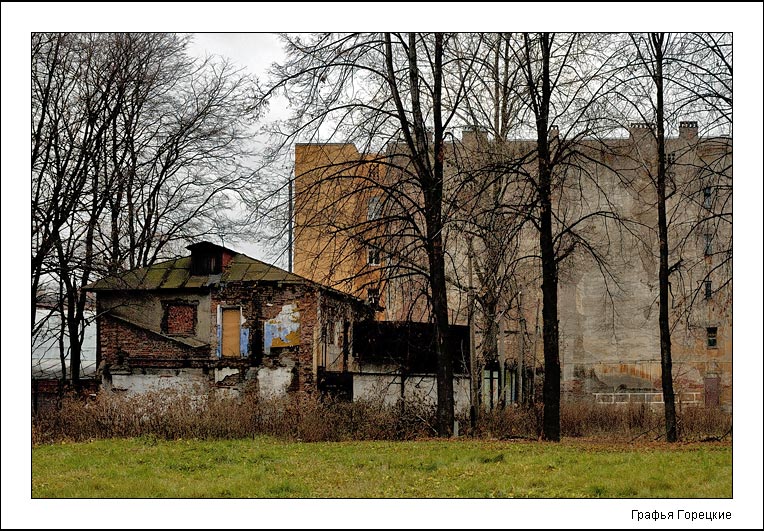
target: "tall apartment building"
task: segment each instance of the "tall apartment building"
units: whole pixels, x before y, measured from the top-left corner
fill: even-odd
[[[658,316],[658,252],[656,192],[653,180],[657,172],[657,149],[650,125],[633,124],[627,137],[601,140],[581,139],[566,144],[553,125],[550,134],[553,153],[565,153],[568,161],[556,167],[554,191],[559,278],[558,295],[562,384],[566,393],[606,402],[636,401],[658,403],[662,400]],[[527,191],[536,171],[535,142],[527,140],[496,141],[474,128],[445,145],[446,184],[443,205],[451,322],[459,325],[474,321],[486,404],[518,400],[533,393],[533,380],[543,366],[539,245]],[[418,193],[408,173],[404,144],[392,142],[381,153],[360,153],[353,144],[298,144],[295,149],[295,190],[294,267],[297,274],[365,299],[375,307],[377,320],[425,321],[429,319],[425,280],[416,273],[426,269],[426,257],[417,245]],[[675,390],[681,403],[730,406],[732,382],[732,140],[725,137],[698,137],[696,122],[680,122],[677,136],[666,139],[668,194],[673,375]]]

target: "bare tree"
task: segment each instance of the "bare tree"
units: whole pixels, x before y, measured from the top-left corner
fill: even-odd
[[[621,98],[626,104],[626,116],[638,116],[652,139],[654,148],[641,155],[645,171],[654,189],[657,220],[659,271],[659,322],[662,384],[664,401],[665,433],[668,442],[678,441],[672,350],[672,332],[683,314],[689,320],[696,297],[704,292],[712,277],[724,277],[716,289],[721,289],[731,282],[732,243],[731,238],[731,142],[725,137],[699,139],[696,121],[678,122],[682,118],[694,117],[705,124],[705,132],[722,134],[731,132],[732,74],[730,35],[720,34],[683,34],[652,33],[629,35],[628,46],[630,57],[625,60],[630,66]],[[697,285],[686,287],[685,277],[690,278],[702,269],[701,278]],[[669,140],[669,130],[676,131],[678,125],[679,141]]]
[[[382,267],[387,281],[406,278],[409,288],[421,280],[437,339],[438,434],[445,436],[452,432],[454,415],[452,354],[449,350],[449,306],[447,293],[445,236],[452,209],[448,198],[453,191],[444,169],[446,132],[463,100],[464,89],[452,64],[458,56],[457,36],[440,34],[412,34],[364,34],[285,37],[288,58],[286,64],[275,68],[273,85],[265,91],[266,97],[283,90],[295,107],[295,116],[275,132],[281,136],[279,147],[288,149],[294,141],[328,146],[333,142],[356,142],[364,152],[336,162],[326,158],[311,166],[324,173],[317,181],[324,189],[333,184],[332,200],[322,203],[321,214],[314,219],[314,227],[323,225],[326,231],[353,235],[349,240],[357,242],[359,250],[368,247],[378,250],[385,258]],[[341,219],[330,212],[341,212],[340,204],[348,204],[351,197],[362,197],[365,191],[368,199],[376,195],[380,203],[381,216],[356,222]],[[323,249],[314,254],[326,257],[333,249]]]
[[[211,233],[231,231],[230,201],[236,194],[245,195],[251,185],[246,167],[248,126],[252,101],[246,92],[247,79],[227,64],[210,59],[200,63],[184,55],[189,38],[168,34],[36,34],[32,35],[33,121],[32,153],[33,183],[32,249],[33,255],[32,280],[33,314],[38,288],[53,272],[64,287],[63,321],[66,325],[70,341],[71,380],[78,384],[87,299],[84,287],[98,275],[146,265],[175,252],[172,244]]]

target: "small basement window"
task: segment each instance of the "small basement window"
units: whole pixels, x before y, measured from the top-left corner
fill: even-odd
[[[707,327],[707,347],[712,348],[717,348],[717,327]]]

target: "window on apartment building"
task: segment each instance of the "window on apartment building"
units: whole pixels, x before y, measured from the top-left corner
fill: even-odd
[[[672,152],[668,153],[666,153],[666,163],[667,165],[671,165],[675,164],[676,158],[676,154]]]
[[[380,265],[380,250],[372,247],[368,247],[367,252],[368,250],[368,256],[367,263],[370,265]]]
[[[707,347],[712,348],[717,348],[717,327],[707,327],[706,332],[707,330]]]
[[[185,302],[169,302],[163,303],[164,311],[162,326],[162,331],[167,335],[190,336],[194,335],[196,323],[196,304]]]
[[[381,213],[381,203],[379,197],[373,197],[369,199],[368,204],[367,218],[369,221],[379,219]]]
[[[369,304],[373,306],[377,306],[379,302],[379,288],[367,288],[367,299]]]
[[[703,190],[703,206],[707,209],[711,209],[712,207],[712,189],[710,186],[706,186]]]
[[[222,308],[222,334],[221,357],[241,357],[240,344],[241,320],[241,312],[239,307]]]
[[[709,256],[712,254],[713,250],[712,245],[713,235],[710,233],[705,233],[704,236],[705,245],[704,248],[704,254],[705,256]]]
[[[707,300],[711,299],[712,293],[712,283],[710,280],[706,280],[705,282],[704,280],[704,298]]]

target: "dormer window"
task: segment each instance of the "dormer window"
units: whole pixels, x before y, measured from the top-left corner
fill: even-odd
[[[198,253],[192,254],[192,275],[202,275],[219,274],[222,269],[222,253],[208,252],[199,251]]]
[[[191,275],[214,275],[222,273],[224,263],[226,258],[230,259],[232,252],[224,247],[208,242],[202,242],[186,247],[191,250]]]

